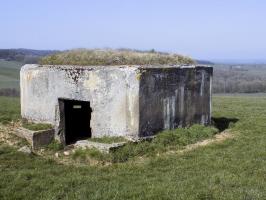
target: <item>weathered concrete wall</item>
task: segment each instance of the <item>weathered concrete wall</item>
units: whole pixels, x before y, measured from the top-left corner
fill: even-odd
[[[53,124],[58,128],[60,120],[58,98],[89,101],[92,109],[91,123],[92,133],[92,137],[99,137],[105,135],[115,136],[128,135],[138,135],[139,125],[138,121],[139,117],[139,106],[138,104],[139,98],[138,94],[139,90],[139,82],[136,76],[136,72],[137,68],[133,67],[81,67],[59,66],[48,66],[26,65],[22,67],[20,75],[21,87],[21,109],[22,117],[35,122],[44,122]]]
[[[178,127],[183,127],[188,126],[194,123],[207,124],[211,123],[211,86],[212,68],[206,67],[183,67],[179,68],[154,68],[142,69],[140,85],[140,131],[139,136],[145,136],[152,135],[155,133],[164,129],[172,129]]]
[[[210,123],[211,117],[211,86],[212,68],[204,67],[171,67],[167,68],[136,66],[114,66],[98,67],[89,66],[83,67],[24,65],[21,71],[21,107],[22,117],[35,122],[44,122],[54,124],[56,129],[56,134],[60,132],[60,122],[59,99],[67,99],[85,101],[89,101],[92,109],[91,121],[92,137],[100,137],[105,135],[114,136],[146,136],[153,135],[160,130],[186,126],[196,123],[206,124]]]

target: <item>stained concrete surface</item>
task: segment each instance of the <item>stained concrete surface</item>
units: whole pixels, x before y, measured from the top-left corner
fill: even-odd
[[[192,66],[103,66],[52,66],[26,65],[22,67],[20,75],[21,95],[21,111],[22,117],[34,122],[50,123],[55,126],[55,138],[65,143],[64,122],[60,106],[60,100],[67,100],[88,101],[92,110],[90,124],[92,137],[113,136],[139,137],[150,136],[161,130],[187,126],[194,123],[209,124],[211,117],[211,90],[212,68],[208,67]]]

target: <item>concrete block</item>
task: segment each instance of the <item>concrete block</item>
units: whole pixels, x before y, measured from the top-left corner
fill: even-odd
[[[189,126],[196,123],[206,125],[211,123],[211,98],[212,68],[203,66],[142,66],[136,65],[126,66],[74,66],[26,65],[22,67],[20,74],[21,98],[21,111],[22,117],[31,121],[38,123],[46,123],[53,124],[55,128],[55,138],[65,144],[68,136],[66,126],[64,107],[66,101],[77,101],[88,102],[91,108],[90,120],[88,120],[90,131],[90,137],[99,137],[108,136],[115,137],[119,136],[136,138],[152,136],[163,130]],[[40,137],[42,141],[45,139]],[[80,139],[77,137],[76,141]]]
[[[49,144],[53,141],[54,137],[54,129],[44,130],[36,131],[32,131],[21,127],[21,128],[16,129],[13,133],[19,137],[26,139],[32,147],[34,149],[36,149],[45,146]]]
[[[79,140],[81,141],[77,141],[74,145],[75,148],[90,149],[95,148],[102,152],[107,153],[108,153],[113,150],[120,147],[124,146],[127,143],[125,142],[114,143],[108,144],[104,143],[94,142],[86,140]]]

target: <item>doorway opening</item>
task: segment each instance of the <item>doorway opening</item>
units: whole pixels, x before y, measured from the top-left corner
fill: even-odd
[[[65,144],[67,145],[72,144],[79,140],[87,139],[91,137],[91,129],[90,125],[91,115],[92,110],[90,106],[90,102],[88,101],[84,101],[70,100],[61,99],[59,102],[63,108],[60,109],[60,115],[62,119],[65,139]]]

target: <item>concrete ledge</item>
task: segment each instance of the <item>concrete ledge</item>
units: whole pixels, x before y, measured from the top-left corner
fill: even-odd
[[[19,137],[26,139],[29,142],[33,149],[36,149],[47,145],[51,143],[54,138],[54,129],[45,130],[35,131],[29,130],[21,127],[21,128],[16,129],[13,133]]]
[[[102,152],[107,153],[108,153],[113,150],[120,147],[124,146],[127,142],[111,143],[111,144],[95,142],[90,141],[86,140],[79,140],[81,141],[77,141],[74,145],[74,149],[75,148],[90,149],[95,148]]]

